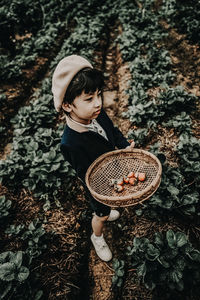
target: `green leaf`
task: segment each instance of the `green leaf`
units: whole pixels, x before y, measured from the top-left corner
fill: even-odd
[[[115,284],[116,284],[118,280],[118,276],[114,275],[113,275],[112,279],[112,283]]]
[[[199,251],[195,249],[193,249],[193,251],[192,249],[190,253],[187,253],[187,254],[191,259],[191,260],[195,261],[200,262],[200,251]]]
[[[113,261],[113,265],[112,263],[114,269],[116,269],[120,267],[120,263],[118,259],[114,259]]]
[[[168,230],[166,233],[166,237],[168,244],[170,248],[175,249],[177,245],[176,242],[176,237],[173,231],[172,230]]]
[[[47,199],[45,202],[45,204],[43,206],[44,211],[46,211],[50,209],[51,205],[50,201]]]
[[[10,261],[10,262],[15,264],[17,267],[18,268],[20,268],[22,263],[22,251],[17,251],[19,252],[14,253],[11,258]]]
[[[124,270],[119,269],[116,271],[116,275],[119,277],[123,277],[124,275]]]
[[[7,259],[8,261],[8,259],[12,254],[12,252],[11,251],[7,251],[7,252],[0,253],[0,264],[2,264],[6,262]]]
[[[187,238],[185,234],[181,232],[178,232],[176,233],[177,247],[181,247],[187,243],[188,242]]]
[[[12,263],[9,262],[5,263],[1,265],[0,266],[0,279],[4,281],[11,281],[15,279],[15,275],[16,269],[15,265]]]
[[[31,222],[28,227],[28,229],[32,231],[36,229],[33,222]]]
[[[171,185],[167,187],[167,190],[171,193],[169,194],[176,195],[176,197],[179,193],[179,189],[172,185]]]
[[[162,233],[158,232],[154,234],[154,240],[156,245],[160,248],[162,248],[164,244],[163,241],[163,237]]]
[[[183,276],[182,272],[181,272],[177,270],[173,270],[170,274],[170,278],[171,278],[173,282],[178,283],[182,277]]]
[[[144,277],[146,275],[146,271],[147,271],[145,262],[141,264],[137,267],[137,273],[139,277]]]
[[[37,291],[37,292],[35,296],[34,300],[38,300],[43,296],[43,292],[44,291],[41,290]]]
[[[159,255],[160,255],[160,251],[155,247],[151,244],[149,244],[147,250],[146,255],[145,253],[145,257],[149,260],[152,261],[156,260]]]
[[[23,266],[20,268],[20,270],[17,277],[18,281],[22,282],[26,280],[29,275],[29,273],[30,273],[28,268]]]
[[[123,282],[122,278],[118,278],[117,287],[121,287]]]
[[[163,256],[161,256],[157,259],[160,264],[165,268],[169,268],[170,266],[170,265],[165,259]]]

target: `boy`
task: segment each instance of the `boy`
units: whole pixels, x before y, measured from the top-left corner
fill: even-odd
[[[113,126],[112,122],[102,108],[102,90],[104,86],[104,80],[101,71],[94,69],[90,63],[83,57],[76,55],[71,55],[61,60],[54,71],[52,82],[52,90],[54,97],[54,104],[57,111],[62,108],[66,115],[66,124],[61,143],[61,150],[65,158],[72,166],[76,171],[77,175],[85,182],[85,174],[90,164],[99,156],[106,152],[115,150],[116,145],[119,148],[134,147],[134,142],[130,145],[119,130]],[[91,239],[97,254],[103,261],[108,261],[112,259],[112,254],[107,244],[104,239],[102,231],[105,221],[115,221],[119,216],[118,210],[111,210],[111,208],[98,202],[90,194],[90,202],[94,215],[92,219],[92,227],[93,231]]]

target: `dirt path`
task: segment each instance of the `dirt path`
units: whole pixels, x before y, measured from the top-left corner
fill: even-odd
[[[172,71],[178,75],[175,81],[174,85],[180,85],[184,86],[185,90],[190,93],[192,93],[198,97],[200,97],[200,46],[195,44],[190,44],[188,40],[187,41],[187,36],[183,34],[179,34],[176,29],[170,29],[166,22],[162,21],[161,23],[164,29],[168,31],[168,38],[164,39],[163,44],[168,51],[169,51],[173,66],[172,67]],[[197,110],[193,117],[193,130],[196,137],[200,138],[200,103],[198,99],[197,104]]]

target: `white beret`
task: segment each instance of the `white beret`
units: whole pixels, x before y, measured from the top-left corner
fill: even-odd
[[[78,72],[82,69],[88,67],[93,68],[91,64],[84,58],[80,56],[76,55],[72,55],[64,58],[59,62],[53,74],[52,81],[52,91],[54,98],[54,103],[55,109],[59,112],[62,105],[63,99],[67,89],[71,81]]]

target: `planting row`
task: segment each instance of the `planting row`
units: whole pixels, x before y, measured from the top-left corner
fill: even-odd
[[[159,39],[164,37],[166,34],[159,24],[159,17],[151,11],[150,1],[142,5],[141,9],[129,3],[129,8],[131,12],[135,17],[132,19],[126,10],[119,16],[123,27],[123,33],[118,39],[124,60],[129,63],[132,79],[130,83],[130,87],[127,91],[129,98],[129,103],[128,110],[123,114],[139,127],[137,130],[131,131],[129,133],[130,138],[135,138],[137,144],[143,146],[152,138],[152,135],[159,134],[160,127],[158,126],[173,128],[179,137],[178,145],[173,149],[175,158],[177,157],[179,161],[179,168],[173,169],[166,160],[164,165],[162,185],[157,194],[151,198],[151,202],[157,199],[159,194],[163,195],[158,202],[158,206],[162,206],[167,209],[171,210],[185,206],[185,214],[195,213],[195,204],[198,198],[197,185],[200,178],[199,175],[200,166],[199,161],[200,155],[199,151],[200,141],[193,136],[192,127],[192,118],[191,113],[195,114],[197,97],[192,94],[188,94],[182,86],[170,87],[169,84],[175,80],[175,74],[170,73],[171,62],[169,54],[166,50],[157,46]],[[159,90],[156,97],[151,95],[150,90],[153,87]],[[150,148],[154,153],[159,154],[159,144]],[[181,200],[187,193],[194,196],[189,199]],[[161,160],[165,161],[164,152],[160,156]],[[129,49],[128,57],[126,49]],[[194,183],[188,187],[190,182]],[[182,213],[184,211],[177,209]],[[125,43],[127,48],[124,48]]]
[[[60,140],[64,125],[57,123],[55,110],[53,106],[53,99],[51,91],[51,79],[53,70],[59,61],[64,57],[73,53],[83,55],[92,61],[94,50],[98,47],[100,39],[104,31],[104,26],[105,16],[95,9],[91,10],[89,14],[83,4],[82,10],[78,10],[74,21],[77,25],[68,39],[64,42],[59,54],[51,64],[49,77],[43,80],[41,88],[34,94],[30,105],[21,108],[18,113],[12,121],[14,128],[14,135],[11,152],[6,159],[1,161],[0,168],[0,173],[1,183],[14,192],[22,188],[34,193],[34,196],[39,200],[43,201],[43,207],[44,211],[50,210],[53,201],[57,207],[62,209],[61,199],[64,193],[65,201],[70,201],[76,197],[76,191],[72,188],[74,184],[74,171],[69,164],[65,162],[60,152]],[[0,267],[3,271],[11,260],[12,268],[9,270],[10,274],[9,281],[5,281],[5,276],[0,278],[0,281],[3,282],[2,299],[12,292],[17,299],[23,285],[24,296],[28,285],[32,286],[31,266],[26,266],[26,276],[21,276],[21,266],[24,266],[20,259],[18,264],[19,270],[15,268],[15,262],[12,263],[17,256],[23,257],[28,249],[24,252],[15,252],[11,253],[3,252],[1,255],[6,258],[0,262],[3,264]],[[9,234],[10,230],[12,235],[19,229],[24,228],[22,224],[19,224],[16,229],[12,223],[10,228],[10,223],[9,219],[4,218],[4,223],[6,227],[5,234]],[[4,196],[0,207],[1,213],[5,217],[11,204]],[[71,283],[65,293],[70,294],[72,298],[77,296],[72,294],[73,289],[73,284],[78,284],[76,279],[80,276],[72,274]],[[41,291],[37,291],[36,296],[32,290],[32,295],[33,299],[38,299],[43,296]],[[75,243],[82,244],[81,236],[77,236]],[[87,245],[82,247],[89,249]],[[68,276],[70,282],[70,270]],[[79,261],[73,262],[78,265]],[[87,18],[85,18],[85,13],[87,13]],[[70,251],[66,255],[70,255]]]
[[[178,0],[179,1],[171,0],[166,0],[162,1],[162,6],[160,10],[159,11],[160,16],[168,21],[170,27],[172,28],[176,27],[180,33],[186,34],[186,38],[188,38],[191,42],[199,44],[200,34],[200,5],[199,1],[191,0],[184,1]]]
[[[175,86],[176,74],[171,72],[172,63],[169,54],[164,47],[160,46],[160,42],[167,34],[159,23],[160,15],[155,13],[153,9],[154,1],[140,1],[139,5],[125,0],[120,2],[123,7],[118,16],[122,26],[122,34],[117,38],[124,61],[128,62],[130,71],[132,76],[127,93],[129,97],[129,104],[128,109],[123,115],[139,128],[129,132],[129,137],[134,138],[138,146],[145,147],[163,129],[168,132],[168,128],[173,130],[173,134],[177,134],[178,141],[173,150],[174,156],[174,161],[178,163],[178,167],[173,167],[167,159],[165,154],[160,150],[161,144],[157,142],[148,149],[159,157],[163,165],[163,174],[161,184],[156,194],[137,211],[138,216],[143,215],[170,222],[170,216],[175,217],[179,214],[179,222],[184,215],[184,219],[196,222],[199,215],[199,193],[198,189],[200,165],[200,141],[193,135],[193,121],[196,111],[197,97],[185,91],[183,86]],[[198,250],[192,247],[185,233],[168,231],[166,235],[166,240],[162,234],[156,233],[156,245],[146,239],[140,238],[134,240],[132,249],[127,249],[127,255],[131,256],[131,260],[126,258],[122,261],[117,260],[113,265],[116,271],[113,280],[114,286],[120,287],[125,279],[124,275],[127,268],[136,267],[138,276],[148,289],[159,287],[169,289],[168,294],[173,294],[175,290],[189,289],[188,294],[199,284],[199,275],[198,271],[200,260],[200,254]],[[188,275],[192,278],[192,282],[187,282]],[[164,254],[168,253],[167,259]]]
[[[30,66],[35,65],[39,56],[48,56],[49,53],[56,45],[58,37],[67,29],[70,20],[76,15],[77,9],[82,9],[82,5],[77,1],[68,1],[66,4],[59,1],[48,1],[44,0],[39,2],[35,1],[34,6],[30,0],[22,1],[13,0],[8,3],[7,1],[3,1],[0,9],[1,27],[0,41],[1,45],[1,56],[0,71],[2,78],[6,83],[10,78],[15,80],[21,78],[23,74],[23,69],[29,68]]]

